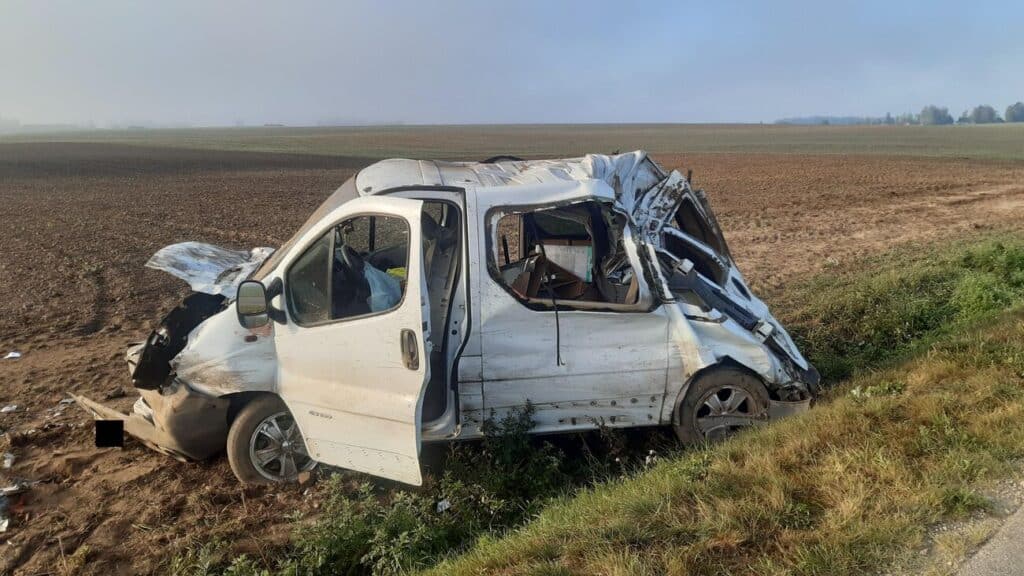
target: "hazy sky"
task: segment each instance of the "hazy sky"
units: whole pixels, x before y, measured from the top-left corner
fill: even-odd
[[[341,122],[474,123],[531,122],[661,122],[771,121],[780,117],[817,114],[872,115],[917,110],[929,102],[949,107],[955,117],[969,106],[988,102],[1002,112],[1009,103],[1024,99],[1024,1],[962,2],[939,1],[677,2],[477,2],[419,1],[397,2],[232,2],[168,0],[163,2],[0,0],[0,116],[28,123],[182,123],[196,125]]]

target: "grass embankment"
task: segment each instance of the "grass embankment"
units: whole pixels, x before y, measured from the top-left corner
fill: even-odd
[[[615,476],[606,458],[561,457],[554,448],[532,449],[513,421],[508,434],[478,448],[459,448],[446,475],[423,493],[335,493],[318,523],[297,530],[293,548],[271,562],[270,573],[385,573],[431,567],[439,574],[615,574],[619,573],[742,574],[858,574],[886,566],[920,546],[927,525],[985,508],[988,502],[975,490],[982,481],[1008,473],[1014,460],[1024,457],[1024,312],[1010,310],[1024,302],[1024,240],[1004,238],[928,252],[895,254],[874,259],[856,271],[817,279],[773,302],[809,356],[830,380],[848,377],[808,414],[743,433],[723,444],[663,456],[658,464]],[[202,551],[177,559],[181,571],[200,572]],[[236,559],[235,573],[249,573],[259,568],[251,558]],[[434,505],[443,498],[453,505],[440,513]]]
[[[721,445],[688,453],[634,477],[612,481],[551,505],[525,528],[504,538],[484,540],[468,553],[436,569],[443,574],[679,573],[684,574],[862,574],[885,566],[920,546],[927,525],[986,507],[988,502],[974,490],[980,481],[1008,473],[1012,462],[1024,456],[1024,312],[999,312],[1020,303],[1024,286],[1024,250],[1020,241],[992,242],[910,260],[909,256],[876,260],[861,274],[812,282],[792,318],[808,353],[832,374],[847,374],[916,352],[909,361],[855,377],[832,391],[824,402],[806,415],[742,434]]]

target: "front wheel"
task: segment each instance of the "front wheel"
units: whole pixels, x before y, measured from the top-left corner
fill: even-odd
[[[266,395],[255,398],[243,407],[231,425],[228,435],[226,450],[232,471],[241,482],[252,484],[270,484],[296,481],[299,472],[311,470],[317,463],[309,457],[298,426],[285,405],[277,396]]]
[[[758,378],[738,368],[724,367],[713,371],[699,378],[691,384],[676,410],[673,426],[677,436],[683,443],[690,444],[718,441],[741,428],[766,421],[769,402],[768,392]]]

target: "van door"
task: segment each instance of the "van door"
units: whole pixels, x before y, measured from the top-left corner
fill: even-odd
[[[387,197],[363,197],[342,205],[324,219],[323,225],[307,233],[280,268],[283,281],[282,305],[287,311],[287,324],[274,326],[278,363],[278,391],[301,429],[309,455],[317,461],[415,485],[422,483],[419,461],[423,393],[429,378],[429,350],[424,350],[429,332],[429,307],[424,283],[421,232],[422,201]]]

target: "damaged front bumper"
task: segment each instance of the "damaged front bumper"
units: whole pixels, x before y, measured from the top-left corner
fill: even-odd
[[[150,448],[181,460],[202,460],[214,455],[224,447],[228,429],[228,412],[230,401],[225,398],[209,398],[198,393],[181,383],[176,383],[161,390],[142,390],[131,414],[125,414],[83,396],[73,396],[77,403],[99,420],[124,420],[124,430]]]
[[[800,414],[809,410],[813,398],[808,398],[800,401],[787,401],[769,400],[768,415],[769,420],[776,420]]]
[[[212,456],[225,446],[228,427],[229,399],[209,397],[195,390],[175,377],[168,362],[186,346],[189,333],[201,323],[224,308],[225,297],[196,292],[190,295],[166,316],[145,342],[129,344],[125,357],[130,378],[140,394],[130,414],[126,414],[82,396],[74,396],[77,403],[97,419],[124,421],[124,431],[152,449],[180,460],[200,460]]]

